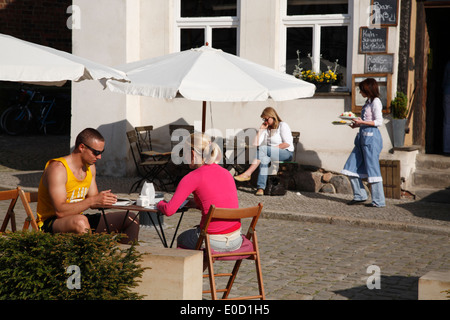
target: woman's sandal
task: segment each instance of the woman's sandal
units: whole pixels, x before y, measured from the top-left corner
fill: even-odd
[[[264,194],[264,190],[260,189],[259,188],[255,194],[257,196],[263,196]]]
[[[234,179],[241,182],[250,181],[251,179],[250,175],[249,177],[244,177],[240,175],[237,176],[234,176]]]

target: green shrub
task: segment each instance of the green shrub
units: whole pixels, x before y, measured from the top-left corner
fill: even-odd
[[[117,236],[106,234],[85,234],[81,235],[69,234],[51,234],[40,232],[17,232],[4,234],[0,238],[0,299],[60,300],[84,299],[91,300],[139,299],[143,297],[131,292],[131,288],[136,287],[144,269],[137,265],[142,256],[133,245],[126,249],[120,249],[117,244]],[[74,279],[76,273],[70,272],[69,266],[78,266],[78,273],[81,277],[78,290]]]
[[[397,92],[395,99],[391,101],[391,107],[393,111],[393,118],[396,119],[403,119],[407,118],[408,114],[408,103],[407,96],[402,92]]]

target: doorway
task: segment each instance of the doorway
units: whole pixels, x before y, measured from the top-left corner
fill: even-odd
[[[425,8],[426,26],[428,31],[429,43],[427,81],[426,114],[425,153],[438,154],[443,154],[443,118],[444,114],[443,97],[443,84],[444,72],[447,62],[450,61],[450,46],[448,30],[448,20],[450,16],[450,5],[447,7],[433,7]]]

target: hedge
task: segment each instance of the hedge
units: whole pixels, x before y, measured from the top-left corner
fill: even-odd
[[[0,238],[0,299],[41,300],[66,300],[81,299],[92,300],[141,299],[142,297],[130,290],[138,285],[138,280],[145,269],[137,265],[142,256],[133,245],[126,249],[118,248],[117,236],[108,234],[85,234],[79,235],[67,233],[54,235],[41,232],[16,232],[3,234]]]

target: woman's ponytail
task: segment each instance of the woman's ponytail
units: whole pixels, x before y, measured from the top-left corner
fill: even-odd
[[[190,144],[191,149],[195,151],[199,156],[200,154],[203,163],[207,164],[220,163],[222,155],[221,149],[217,143],[211,141],[211,139],[207,135],[197,132],[190,135],[189,139],[185,140]]]

